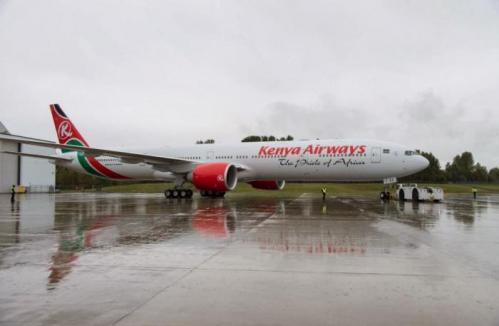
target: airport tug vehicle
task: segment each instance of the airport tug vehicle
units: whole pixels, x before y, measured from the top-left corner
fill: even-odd
[[[402,201],[425,201],[438,202],[443,201],[444,197],[444,192],[442,188],[437,187],[423,186],[419,186],[416,184],[397,184],[395,195],[395,199]]]

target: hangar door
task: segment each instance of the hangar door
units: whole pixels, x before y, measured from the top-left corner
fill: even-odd
[[[381,161],[381,148],[379,147],[373,147],[371,153],[371,159],[372,163],[380,163]]]

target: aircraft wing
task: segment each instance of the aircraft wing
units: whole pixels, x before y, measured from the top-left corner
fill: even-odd
[[[145,163],[153,165],[157,169],[163,171],[168,171],[176,173],[183,173],[191,171],[195,164],[201,163],[201,162],[170,157],[160,156],[120,151],[88,147],[83,147],[71,145],[53,143],[48,141],[36,140],[29,138],[14,135],[0,134],[0,140],[9,141],[37,146],[82,152],[89,156],[109,156],[119,158],[126,163]]]
[[[73,159],[71,158],[63,157],[52,155],[45,155],[29,153],[22,152],[2,151],[0,153],[10,154],[13,155],[29,157],[36,158],[46,159],[50,160],[63,161],[70,161]]]

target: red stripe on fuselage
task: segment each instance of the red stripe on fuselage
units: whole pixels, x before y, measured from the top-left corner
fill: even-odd
[[[111,170],[103,165],[93,157],[86,156],[86,157],[93,167],[101,173],[107,177],[114,179],[131,179],[131,178],[121,175]]]

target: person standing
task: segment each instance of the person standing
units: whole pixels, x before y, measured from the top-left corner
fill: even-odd
[[[326,199],[327,190],[326,187],[323,187],[321,190],[322,194],[322,198],[324,202]]]
[[[11,190],[11,203],[14,203],[15,201],[15,185],[12,185]]]
[[[476,201],[477,197],[477,189],[473,187],[472,190],[473,195],[473,199],[475,199]]]

